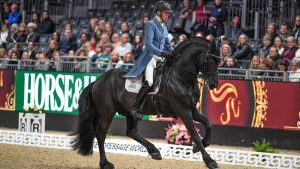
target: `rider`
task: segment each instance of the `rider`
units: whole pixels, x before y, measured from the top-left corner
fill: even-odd
[[[153,84],[153,73],[156,66],[156,62],[162,57],[167,59],[171,57],[171,53],[170,53],[173,49],[171,46],[170,41],[168,37],[168,31],[166,26],[169,16],[172,11],[169,3],[165,1],[157,1],[154,8],[155,14],[154,18],[148,22],[145,26],[144,30],[145,34],[144,38],[145,48],[137,61],[135,65],[124,77],[138,77],[145,70],[145,81],[139,92],[136,97],[131,114],[137,120],[141,120],[143,116],[142,115],[142,106],[145,99]]]

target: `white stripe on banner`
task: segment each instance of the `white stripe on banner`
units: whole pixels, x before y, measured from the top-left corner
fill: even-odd
[[[269,153],[263,153],[248,151],[241,151],[225,149],[210,148],[206,148],[207,151],[211,156],[214,159],[219,163],[224,164],[259,167],[262,168],[300,168],[300,155],[292,155]],[[10,144],[28,146],[51,148],[64,149],[71,149],[70,141],[72,140],[72,137],[65,135],[52,134],[30,133],[20,132],[16,131],[12,131],[0,130],[0,143],[6,144]],[[157,143],[153,143],[160,151],[163,158],[172,159],[186,160],[193,161],[203,161],[200,153],[192,154],[192,146],[184,146],[167,144]],[[105,145],[105,149],[107,152],[123,154],[132,155],[148,156],[147,150],[137,142],[128,140],[106,139]],[[95,140],[94,147],[94,151],[99,151],[97,142]]]

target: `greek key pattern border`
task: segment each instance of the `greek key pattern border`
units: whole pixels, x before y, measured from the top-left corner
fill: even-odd
[[[214,159],[219,163],[224,164],[246,166],[250,166],[262,168],[300,168],[300,155],[290,155],[271,153],[263,153],[248,151],[242,151],[226,149],[212,148],[206,148],[207,151],[211,156]],[[70,141],[73,140],[71,136],[55,134],[27,133],[23,132],[4,130],[0,130],[0,143],[4,144],[8,144],[28,146],[51,148],[64,149],[71,149]],[[160,149],[163,158],[172,159],[182,160],[197,161],[203,161],[200,153],[192,154],[192,146],[183,146],[166,144],[156,143],[155,144],[159,150]],[[105,145],[107,152],[115,153],[119,153],[131,155],[138,155],[147,156],[147,153],[144,148],[139,148],[141,147],[137,142],[125,140],[107,139]],[[95,142],[94,147],[94,151],[99,151],[98,148],[97,142]]]

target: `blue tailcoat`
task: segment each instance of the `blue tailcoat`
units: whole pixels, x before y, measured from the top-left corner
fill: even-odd
[[[145,34],[144,40],[145,48],[136,62],[134,66],[124,77],[136,77],[140,75],[145,69],[152,58],[154,54],[155,55],[159,56],[162,51],[166,51],[171,52],[173,49],[169,40],[167,27],[165,25],[162,27],[158,20],[155,18],[151,20],[145,25],[145,26],[144,30]]]

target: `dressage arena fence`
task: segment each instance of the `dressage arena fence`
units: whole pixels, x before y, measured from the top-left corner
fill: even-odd
[[[214,148],[205,148],[214,160],[215,159],[218,163],[223,164],[258,167],[261,168],[300,168],[300,155],[290,155],[271,153],[264,153],[248,151],[242,151],[226,149]],[[70,150],[71,148],[70,142],[73,137],[65,135],[59,134],[52,134],[30,133],[14,131],[4,130],[0,130],[0,143],[5,144],[9,144],[27,146],[50,148],[62,149],[66,149]],[[158,143],[154,143],[156,147],[160,150],[162,157],[166,159],[184,160],[193,161],[202,161],[201,153],[197,153],[193,154],[192,150],[192,146],[184,146],[168,144]],[[124,154],[129,155],[133,155],[148,156],[147,150],[141,145],[134,141],[120,140],[107,138],[105,144],[105,148],[107,152],[114,153]],[[94,151],[99,151],[97,142],[95,140],[94,145]]]

